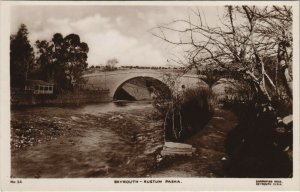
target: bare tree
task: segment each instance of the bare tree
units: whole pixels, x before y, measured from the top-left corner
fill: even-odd
[[[159,26],[151,31],[155,36],[167,42],[175,45],[184,47],[186,51],[185,57],[188,64],[186,68],[189,69],[195,66],[205,66],[216,65],[226,71],[234,77],[249,83],[254,91],[262,100],[261,102],[271,103],[273,96],[276,96],[278,89],[277,78],[281,76],[284,83],[285,81],[285,91],[292,100],[292,77],[290,72],[292,60],[292,7],[282,6],[261,7],[251,6],[224,6],[225,13],[224,17],[220,19],[220,26],[211,26],[208,25],[199,9],[192,10],[193,15],[186,19],[175,20],[165,25]],[[272,67],[283,75],[276,75],[276,78],[271,78],[263,60],[277,56],[277,60]],[[180,35],[178,39],[171,38],[170,33],[176,33]]]

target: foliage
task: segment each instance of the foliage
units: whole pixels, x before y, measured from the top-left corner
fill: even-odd
[[[41,72],[41,77],[45,80],[54,82],[58,90],[63,89],[72,89],[76,86],[84,82],[81,77],[82,73],[88,66],[87,61],[87,54],[89,50],[88,45],[85,43],[80,41],[80,37],[75,34],[70,34],[64,37],[60,33],[55,33],[51,41],[47,41],[45,40],[36,42],[36,46],[38,50],[37,62],[40,68]]]
[[[182,141],[196,132],[200,130],[206,124],[213,114],[214,108],[217,103],[216,99],[212,93],[211,89],[203,88],[187,89],[179,86],[178,77],[177,75],[165,74],[164,81],[170,89],[172,95],[165,94],[166,92],[161,93],[161,92],[156,93],[156,97],[153,103],[153,105],[158,112],[162,115],[165,120],[164,122],[165,136],[165,140],[176,141]]]
[[[239,124],[228,133],[225,144],[225,148],[229,158],[226,162],[224,169],[226,173],[229,177],[273,178],[274,177],[278,178],[291,177],[292,173],[292,162],[289,158],[286,151],[282,151],[292,146],[292,133],[286,131],[278,134],[274,128],[278,126],[274,112],[265,105],[263,106],[258,106],[253,100],[246,103],[231,103],[230,107],[235,113],[237,115]]]
[[[187,19],[177,19],[165,25],[157,27],[153,32],[154,35],[169,43],[182,47],[185,51],[184,59],[177,62],[184,64],[188,63],[187,70],[194,66],[207,66],[212,69],[216,66],[225,70],[231,75],[248,82],[259,99],[261,103],[271,102],[273,96],[278,95],[278,84],[273,83],[278,79],[272,79],[266,68],[266,59],[274,57],[277,57],[277,61],[273,63],[272,68],[276,68],[277,73],[282,73],[282,76],[276,76],[276,78],[281,77],[285,85],[284,90],[291,99],[292,85],[292,77],[290,74],[292,58],[292,8],[285,6],[258,7],[254,6],[224,6],[225,13],[224,17],[220,19],[220,26],[210,26],[205,22],[205,18],[198,9],[193,10],[193,15]],[[172,33],[179,33],[179,39],[173,39],[174,35],[169,35]]]
[[[182,141],[188,137],[202,129],[209,120],[213,114],[215,101],[211,90],[198,88],[199,89],[189,89],[185,91],[178,97],[173,97],[171,101],[167,106],[167,113],[165,113],[165,132],[166,140],[177,141]]]
[[[232,79],[238,82],[235,86],[237,90],[227,90],[227,94],[237,94],[242,99],[226,100],[225,106],[230,108],[238,116],[238,125],[230,131],[226,138],[226,150],[228,157],[224,165],[225,171],[229,177],[291,177],[293,169],[291,156],[293,148],[292,140],[293,130],[289,125],[283,125],[281,118],[292,113],[292,86],[293,78],[291,74],[292,68],[293,39],[292,35],[293,15],[291,6],[224,6],[224,16],[220,19],[219,26],[209,26],[199,9],[192,10],[193,15],[186,19],[178,19],[154,29],[153,34],[164,41],[179,47],[183,49],[183,59],[176,61],[184,66],[186,72],[194,68],[199,69],[199,75],[203,74],[209,76],[206,80],[211,88],[219,78]],[[167,113],[166,120],[171,119],[171,129],[165,130],[174,130],[175,119],[181,118],[182,108],[179,101],[175,108],[171,105],[171,116]],[[195,98],[188,106],[195,107]],[[176,133],[181,134],[182,129],[175,129]],[[174,133],[172,139],[178,139]],[[221,75],[217,78],[213,75]],[[190,118],[187,122],[193,122]]]
[[[25,82],[25,81],[31,74],[30,72],[33,70],[34,66],[34,54],[33,49],[28,39],[28,30],[26,26],[27,25],[22,24],[19,28],[17,34],[13,35],[11,35],[10,40],[10,68],[11,86],[13,87],[24,88]]]
[[[197,66],[196,65],[197,71],[197,75],[204,75],[205,77],[203,79],[207,84],[209,88],[209,89],[213,89],[212,88],[222,77],[226,77],[227,74],[226,73],[227,71],[215,65],[207,65],[198,70]]]
[[[112,71],[117,69],[116,65],[120,62],[115,58],[112,59],[109,59],[107,62],[104,70],[108,71]]]
[[[153,103],[154,108],[161,114],[164,116],[165,116],[169,109],[169,102],[173,100],[174,103],[177,103],[177,99],[180,91],[180,89],[177,76],[175,76],[169,73],[165,73],[163,77],[163,82],[166,84],[169,89],[170,94],[164,94],[167,92],[159,91],[154,91],[154,93],[156,96]]]
[[[217,101],[211,90],[204,88],[198,88],[194,89],[188,89],[183,93],[182,97],[183,97],[181,105],[181,111],[183,122],[183,126],[186,127],[186,134],[189,135],[198,131],[205,126],[205,125],[211,117],[217,104]]]

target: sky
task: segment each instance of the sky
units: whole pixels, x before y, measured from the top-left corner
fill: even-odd
[[[71,33],[78,34],[83,42],[87,43],[89,47],[88,60],[89,66],[94,65],[104,65],[110,59],[115,58],[119,60],[119,65],[146,66],[159,66],[174,65],[169,60],[175,56],[182,54],[182,49],[169,44],[154,36],[151,32],[153,28],[170,22],[176,19],[186,19],[193,13],[190,11],[196,7],[176,6],[107,6],[102,5],[90,6],[68,6],[62,5],[58,6],[48,5],[16,5],[11,8],[11,34],[15,34],[22,23],[26,25],[29,31],[29,39],[32,45],[38,40],[50,40],[55,33],[60,33],[65,36]],[[222,12],[222,7],[199,7],[201,12],[205,15],[207,23],[216,23]]]

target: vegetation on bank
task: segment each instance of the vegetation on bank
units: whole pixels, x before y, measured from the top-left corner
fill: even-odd
[[[292,67],[293,39],[292,32],[293,16],[292,7],[288,6],[225,6],[223,16],[218,26],[210,26],[206,21],[200,9],[194,9],[188,19],[178,19],[153,29],[153,35],[172,45],[180,47],[184,50],[182,60],[176,61],[186,67],[183,73],[195,68],[199,70],[199,75],[207,75],[206,79],[209,89],[218,84],[220,79],[232,79],[232,85],[226,91],[226,97],[221,101],[224,106],[235,112],[238,117],[239,125],[228,134],[226,149],[229,155],[227,167],[228,175],[235,177],[292,177],[292,118],[291,120],[293,93],[292,84],[293,80],[292,73]],[[176,109],[171,116],[165,112],[166,119],[172,119],[174,115],[180,117],[183,103],[175,107],[178,100],[176,96],[171,99],[171,106]],[[172,129],[177,123],[173,120],[171,124]],[[173,96],[177,94],[173,90]],[[179,129],[178,134],[183,130]]]
[[[211,118],[215,108],[215,99],[211,91],[207,89],[199,88],[197,89],[189,89],[185,91],[178,97],[174,98],[168,106],[167,113],[165,119],[165,128],[166,140],[175,141],[184,141],[187,137],[191,136],[202,129],[207,123]]]
[[[192,89],[184,87],[186,85],[181,85],[178,79],[178,76],[170,74],[165,74],[163,79],[164,83],[168,86],[170,92],[168,95],[166,91],[157,91],[154,89],[155,96],[154,100],[153,105],[157,112],[159,112],[164,120],[165,140],[178,142],[179,141],[184,141],[188,137],[192,135],[203,128],[206,123],[208,122],[212,115],[217,103],[216,97],[214,95],[211,90],[205,87],[197,87]]]
[[[31,45],[28,38],[29,33],[26,25],[22,24],[16,34],[10,36],[10,67],[11,87],[16,88],[23,89],[27,80],[32,79],[45,80],[43,81],[54,83],[56,91],[65,90],[72,90],[77,85],[83,83],[81,76],[83,72],[87,67],[87,55],[89,48],[85,42],[80,42],[80,37],[76,34],[70,34],[64,37],[59,33],[54,34],[51,40],[37,40],[35,43],[35,50]]]
[[[189,19],[181,19],[175,20],[165,25],[160,26],[153,30],[153,34],[164,41],[180,47],[185,51],[183,56],[184,60],[178,60],[178,62],[185,66],[187,71],[193,68],[203,69],[202,68],[214,69],[214,73],[222,71],[226,76],[240,81],[245,85],[249,86],[256,104],[261,105],[266,105],[276,111],[278,111],[272,103],[273,98],[292,100],[292,58],[293,46],[292,30],[293,16],[292,7],[288,6],[257,7],[255,6],[224,6],[224,14],[218,26],[211,26],[204,21],[204,17],[200,10],[196,8],[192,13]],[[178,36],[178,38],[171,38],[173,34]]]

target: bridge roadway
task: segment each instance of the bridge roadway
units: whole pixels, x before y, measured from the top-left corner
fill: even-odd
[[[166,74],[169,74],[174,77],[180,73],[170,70],[169,71],[165,70],[138,69],[127,69],[125,70],[110,71],[102,72],[97,72],[83,75],[83,78],[88,81],[85,87],[86,89],[103,90],[109,90],[109,97],[113,98],[114,95],[118,88],[123,86],[127,82],[132,79],[142,77],[146,77],[155,79],[165,84]],[[183,85],[187,88],[191,88],[199,86],[208,86],[204,81],[200,79],[198,75],[190,74],[184,74],[178,78],[177,82],[180,87]]]

